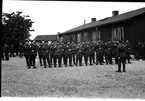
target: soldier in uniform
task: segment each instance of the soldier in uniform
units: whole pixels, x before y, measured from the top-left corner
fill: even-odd
[[[51,43],[50,46],[50,64],[52,65],[53,60],[54,56],[54,43]]]
[[[45,69],[47,65],[47,62],[50,69],[51,68],[50,59],[50,48],[48,44],[49,43],[44,43],[42,47],[42,57],[43,61],[44,67]]]
[[[86,66],[88,65],[88,60],[89,54],[88,56],[89,50],[89,44],[86,42],[85,41],[82,45],[84,58]]]
[[[95,42],[91,41],[92,49],[92,55],[91,53],[93,63],[95,64]]]
[[[57,63],[58,60],[58,64],[60,68],[61,66],[61,48],[62,48],[60,44],[58,43],[57,42],[54,46],[54,67],[56,67]]]
[[[10,57],[15,57],[14,52],[14,45],[13,44],[9,47],[10,51]]]
[[[101,66],[102,64],[103,66],[103,53],[104,55],[103,50],[103,45],[104,44],[100,43],[99,42],[98,47],[96,51],[96,55],[97,61],[96,65],[98,65],[99,62]]]
[[[76,51],[76,67],[78,64],[78,60],[79,62],[79,66],[82,66],[82,55],[83,57],[82,48],[82,44],[80,43],[78,43],[75,49]]]
[[[35,43],[36,42],[32,42],[30,45],[30,54],[29,52],[30,56],[30,64],[29,69],[32,68],[30,66],[33,66],[33,68],[37,68],[35,66],[35,61],[37,54],[37,47]]]
[[[76,53],[75,48],[76,50],[76,45],[73,41],[72,43],[72,53],[73,63],[75,66],[76,57]]]
[[[30,56],[29,58],[30,54],[29,55],[30,48],[29,50],[30,46],[29,48],[29,42],[26,42],[24,46],[24,56],[26,60],[27,67],[30,67]]]
[[[40,43],[40,45],[38,45],[38,53],[40,66],[42,66],[42,62],[43,52],[43,43]]]
[[[4,48],[5,60],[8,61],[9,59],[9,48],[8,50],[9,47],[7,43],[6,44],[5,42],[4,46],[3,50]]]
[[[65,67],[67,67],[67,61],[69,58],[69,66],[72,66],[72,47],[70,43],[71,42],[69,42],[65,44],[64,49],[65,55],[64,59],[65,63]]]
[[[104,50],[106,63],[107,65],[109,61],[109,64],[112,64],[112,55],[113,57],[112,52],[112,48],[111,44],[113,43],[110,42],[106,43],[106,46]]]
[[[19,57],[22,58],[23,56],[23,50],[24,48],[22,43],[20,41],[19,48],[19,53],[20,51]]]
[[[127,40],[125,43],[127,51],[127,55],[126,53],[127,57],[128,63],[132,63],[130,61],[131,57],[130,56],[131,51],[130,42]]]
[[[123,64],[123,72],[127,71],[125,69],[126,53],[126,50],[127,52],[126,47],[123,43],[124,42],[120,41],[117,47],[117,51],[118,63],[118,71],[116,72],[121,72],[121,64]]]
[[[88,43],[89,47],[88,58],[89,56],[89,61],[90,65],[93,65],[92,62],[94,55],[93,57],[94,53],[94,48],[92,43]]]

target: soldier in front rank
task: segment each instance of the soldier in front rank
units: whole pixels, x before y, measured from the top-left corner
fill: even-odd
[[[108,65],[109,64],[107,63],[112,64],[112,51],[110,45],[109,44],[111,43],[106,43],[106,45],[104,51],[106,64]]]
[[[96,55],[97,61],[96,65],[98,65],[99,62],[101,66],[102,64],[103,66],[103,53],[104,55],[103,50],[103,46],[101,42],[100,44],[99,42],[98,47],[96,51]]]
[[[30,66],[33,66],[33,68],[37,68],[35,66],[35,61],[37,54],[37,47],[34,41],[30,44],[30,64],[29,68],[28,69],[32,68]]]
[[[78,64],[78,60],[79,62],[79,66],[82,66],[82,55],[83,57],[82,48],[82,44],[80,43],[78,43],[75,48],[76,52],[76,67]]]
[[[95,65],[95,42],[91,41],[91,44],[93,49],[92,50],[92,55],[91,53],[92,59],[92,61]]]
[[[76,47],[76,45],[73,41],[72,43],[72,53],[73,63],[75,66],[76,58],[76,49],[75,51]]]
[[[42,62],[43,50],[43,42],[41,42],[39,46],[38,44],[38,53],[40,66],[42,66]]]
[[[65,55],[64,57],[65,67],[67,67],[67,63],[68,61],[67,60],[69,59],[69,66],[72,66],[72,47],[70,43],[71,42],[67,42],[64,47],[64,51]]]
[[[119,42],[114,42],[112,52],[113,56],[115,59],[115,64],[119,64],[118,63],[117,50],[116,50],[118,43]]]
[[[92,43],[88,43],[89,47],[88,49],[89,49],[88,55],[89,59],[89,61],[90,65],[94,65],[92,64],[93,56],[92,56],[94,53],[94,48]]]
[[[30,54],[29,53],[30,49],[29,45],[29,41],[27,41],[24,46],[24,56],[26,60],[27,67],[30,67]]]
[[[44,68],[48,67],[47,66],[47,62],[50,69],[51,68],[50,61],[50,56],[49,58],[50,53],[50,49],[48,43],[47,42],[43,44],[42,53],[42,57],[44,65]]]
[[[59,47],[58,45],[60,51],[59,52],[59,58],[58,59],[59,67],[62,67],[62,59],[64,54],[63,43],[59,43]]]
[[[54,47],[55,48],[54,55],[54,67],[56,67],[57,63],[58,60],[58,66],[61,67],[61,55],[62,47],[60,43],[56,43]]]
[[[50,44],[50,64],[52,65],[53,60],[54,56],[54,42]]]
[[[120,41],[117,47],[117,51],[118,63],[118,68],[117,72],[121,72],[121,64],[123,64],[123,72],[127,71],[125,69],[126,53],[126,50],[127,52],[126,47],[123,43],[124,42]]]
[[[61,53],[61,64],[63,59],[63,65],[65,65],[65,43],[62,42],[62,46]]]
[[[89,44],[87,42],[83,42],[82,46],[84,58],[86,66],[88,65],[88,58],[89,54],[88,56],[89,50]]]
[[[52,68],[50,61],[50,55],[51,49],[50,48],[50,44],[47,43],[46,46],[47,58],[46,57],[49,68]]]
[[[57,50],[58,43],[55,43],[53,47],[54,56],[53,54],[54,58],[53,59],[54,61],[54,67],[56,67],[58,58],[59,50],[58,48]]]
[[[126,56],[127,54],[127,58],[129,65],[131,62],[130,63],[131,56],[130,58],[131,51],[130,42],[127,40],[125,43],[127,51],[127,52]]]

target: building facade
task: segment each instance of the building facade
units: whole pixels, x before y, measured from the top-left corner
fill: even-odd
[[[141,8],[136,10],[121,14],[119,14],[119,11],[113,11],[112,13],[112,17],[109,17],[98,21],[94,18],[91,19],[91,23],[80,25],[82,26],[77,27],[62,33],[59,35],[63,41],[71,41],[75,42],[90,41],[95,41],[102,40],[103,42],[112,41],[117,41],[121,40],[124,41],[129,40],[132,46],[133,47],[136,43],[140,41],[142,42],[144,41],[145,43],[145,8]]]

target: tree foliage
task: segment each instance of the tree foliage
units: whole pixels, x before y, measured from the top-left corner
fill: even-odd
[[[11,41],[19,42],[26,39],[29,39],[30,35],[29,33],[30,31],[34,31],[35,30],[31,29],[33,23],[34,23],[31,19],[30,20],[28,15],[22,15],[23,12],[17,11],[18,12],[8,13],[3,13],[2,16],[2,30],[3,28],[2,33],[3,33],[2,40],[3,42],[6,41],[9,43],[13,42]]]

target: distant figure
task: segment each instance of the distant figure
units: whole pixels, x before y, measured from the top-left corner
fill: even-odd
[[[5,43],[4,48],[3,48],[5,56],[5,60],[8,61],[9,59],[9,49],[8,51],[9,46]]]
[[[121,64],[123,64],[123,72],[127,71],[125,70],[126,66],[125,67],[126,59],[126,50],[127,52],[126,47],[122,42],[123,41],[119,41],[119,43],[117,47],[117,51],[118,63],[118,71],[116,72],[121,72]]]

